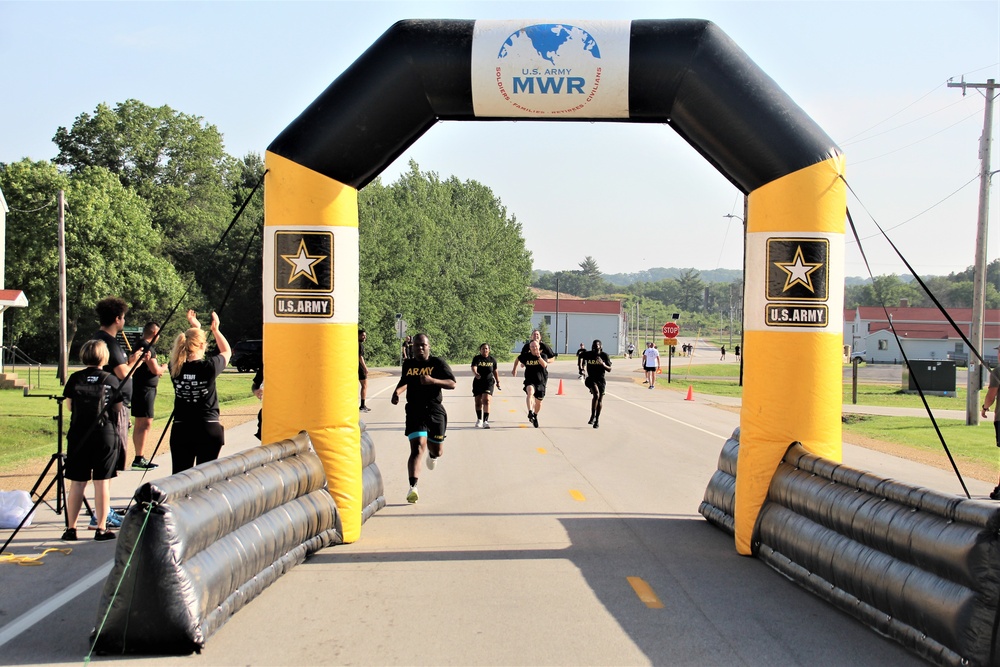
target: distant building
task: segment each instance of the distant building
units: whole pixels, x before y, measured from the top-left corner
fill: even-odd
[[[860,307],[844,311],[844,346],[849,346],[851,358],[857,356],[870,363],[902,363],[902,354],[890,326],[887,311],[908,359],[923,359],[954,360],[961,365],[967,363],[969,351],[961,337],[937,308],[901,306],[884,310],[880,307]],[[991,366],[997,364],[997,346],[1000,341],[1000,310],[991,310],[984,313],[983,344],[980,353]],[[972,308],[954,308],[947,311],[965,336],[971,340]]]
[[[549,334],[550,343],[557,354],[574,354],[582,342],[588,350],[595,339],[601,340],[605,351],[610,355],[623,354],[626,346],[625,337],[625,320],[622,300],[592,300],[561,294],[556,298],[556,292],[531,288],[536,297],[533,303],[532,329],[540,329],[543,322]],[[525,341],[517,341],[513,351],[520,353]]]

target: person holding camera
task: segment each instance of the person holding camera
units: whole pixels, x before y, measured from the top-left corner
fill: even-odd
[[[63,475],[69,481],[66,504],[67,528],[60,539],[70,541],[77,540],[77,525],[87,483],[93,479],[95,493],[95,541],[115,540],[115,533],[108,529],[108,518],[110,514],[110,480],[117,476],[117,465],[119,457],[116,425],[112,417],[111,405],[118,393],[120,383],[116,376],[102,369],[108,362],[109,354],[107,346],[103,341],[91,339],[84,344],[80,352],[81,361],[88,367],[69,375],[63,393],[71,414],[70,425],[67,437],[67,453]]]
[[[176,337],[169,359],[169,371],[175,391],[174,418],[170,439],[172,470],[175,474],[199,464],[217,459],[225,441],[224,429],[221,423],[216,379],[228,364],[232,351],[227,339],[221,332],[218,314],[212,312],[210,329],[218,347],[218,355],[206,357],[207,338],[193,310],[188,310],[187,316],[191,328]]]
[[[158,362],[154,343],[158,338],[160,328],[157,322],[147,322],[142,330],[141,348],[148,353],[143,363],[139,365],[133,375],[133,399],[131,407],[131,414],[134,420],[133,442],[135,451],[135,456],[131,466],[132,471],[147,471],[159,466],[144,457],[145,444],[152,425],[155,413],[155,402],[159,379],[167,370],[167,365]]]

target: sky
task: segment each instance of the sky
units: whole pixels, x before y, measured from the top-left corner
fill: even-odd
[[[576,20],[708,18],[723,30],[844,150],[851,193],[847,201],[875,275],[909,273],[875,227],[878,222],[920,275],[946,275],[974,264],[979,197],[980,141],[984,124],[984,92],[946,87],[949,80],[979,83],[1000,78],[1000,2],[983,2],[801,2],[608,2],[468,2],[0,2],[0,61],[5,64],[0,92],[0,162],[52,159],[57,151],[51,137],[81,114],[131,99],[201,117],[220,130],[230,155],[262,154],[271,141],[397,20],[419,18]],[[487,184],[520,225],[537,270],[574,270],[590,255],[604,273],[630,273],[657,267],[742,269],[742,222],[743,195],[668,126],[624,123],[545,123],[525,122],[445,122],[436,124],[381,175],[392,183],[413,159],[422,170]],[[987,258],[1000,258],[1000,187],[991,189]],[[858,248],[848,231],[846,276],[868,276]],[[991,171],[998,161],[995,139]]]

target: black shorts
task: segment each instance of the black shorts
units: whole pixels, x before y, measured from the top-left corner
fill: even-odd
[[[359,381],[362,381],[367,380],[368,375],[366,371],[363,367],[359,366],[359,370],[358,374],[359,378]]]
[[[157,390],[156,386],[134,387],[133,400],[131,407],[131,415],[135,418],[154,418],[155,405],[155,401]]]
[[[524,390],[527,394],[527,388],[530,386],[534,387],[534,397],[539,400],[544,399],[546,391],[546,383],[542,381],[533,382],[531,381],[524,381]]]
[[[405,407],[406,416],[404,433],[409,437],[414,433],[426,432],[428,440],[439,443],[444,442],[447,425],[447,414],[442,404],[434,403],[427,405],[415,405],[407,403]]]
[[[592,392],[597,391],[598,395],[602,396],[605,394],[606,386],[606,378],[602,377],[586,377],[585,384]]]
[[[655,372],[656,368],[656,366],[646,366],[644,365],[643,367],[646,372]]]
[[[473,397],[485,394],[492,395],[495,387],[495,379],[492,374],[489,376],[484,378],[482,377],[473,379],[472,390]]]
[[[100,480],[111,479],[117,476],[119,449],[113,425],[109,422],[106,426],[95,428],[85,443],[73,438],[67,442],[67,454],[64,467],[64,477],[72,481],[85,482],[91,480]]]

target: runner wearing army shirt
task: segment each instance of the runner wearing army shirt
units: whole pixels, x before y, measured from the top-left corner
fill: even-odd
[[[546,354],[549,359],[554,359],[558,356],[557,353],[552,350],[550,346],[545,343],[541,340],[541,335],[540,330],[536,329],[532,331],[531,337],[528,342],[523,345],[521,352],[522,355],[528,353],[531,340],[538,341],[540,351]]]
[[[529,342],[528,351],[515,359],[512,371],[512,376],[516,377],[518,365],[523,365],[525,369],[524,390],[526,395],[527,417],[535,428],[539,426],[537,416],[544,398],[548,374],[547,367],[550,356],[540,349],[539,340],[533,339]]]
[[[490,406],[494,385],[499,390],[500,386],[496,360],[490,353],[490,347],[488,343],[483,343],[479,349],[480,353],[473,358],[471,365],[474,376],[472,393],[474,397],[477,419],[475,427],[487,429],[491,428],[489,421]]]
[[[583,362],[587,371],[586,385],[590,390],[592,395],[590,424],[595,428],[599,428],[599,422],[606,385],[605,372],[611,370],[611,361],[608,355],[602,350],[602,341],[594,340],[592,344],[592,349],[583,355]]]
[[[425,334],[419,334],[413,338],[414,358],[403,361],[400,379],[391,397],[391,404],[398,405],[401,393],[406,393],[406,419],[404,431],[410,443],[410,455],[407,463],[410,487],[406,500],[410,503],[416,503],[420,497],[417,488],[422,453],[427,450],[427,469],[434,470],[437,460],[442,454],[447,424],[447,415],[442,403],[442,389],[455,389],[456,379],[447,362],[439,358],[430,356],[429,337]]]

